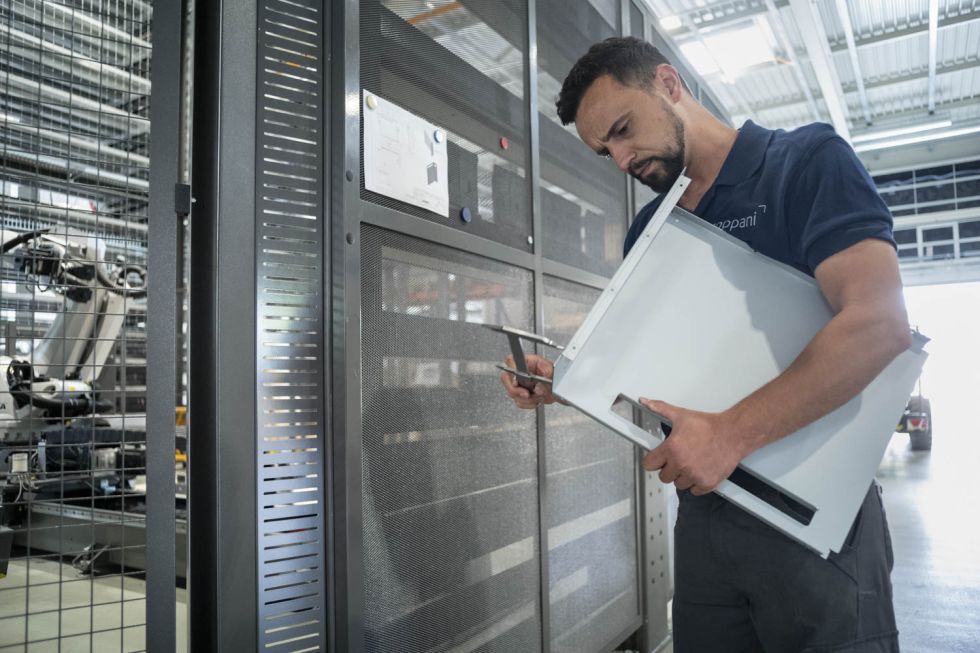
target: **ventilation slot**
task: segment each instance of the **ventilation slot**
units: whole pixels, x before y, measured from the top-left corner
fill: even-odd
[[[259,639],[262,649],[292,652],[326,650],[325,557],[327,543],[324,523],[323,304],[321,257],[323,249],[322,128],[321,114],[323,90],[322,67],[323,17],[319,4],[308,0],[266,1],[259,14],[257,138],[259,166],[256,190],[259,211],[257,289],[260,331],[257,344],[258,465]]]

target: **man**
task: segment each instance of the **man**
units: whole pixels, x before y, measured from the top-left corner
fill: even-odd
[[[789,132],[765,130],[748,120],[738,131],[721,123],[693,98],[675,68],[653,46],[634,38],[613,38],[593,46],[571,69],[556,104],[563,123],[574,122],[580,137],[590,148],[659,193],[668,190],[684,168],[692,181],[679,202],[682,207],[750,244],[753,249],[813,275],[835,315],[783,374],[722,413],[704,413],[650,399],[643,403],[673,421],[672,435],[644,457],[643,466],[678,488],[680,503],[675,539],[674,647],[678,653],[724,651],[896,651],[898,646],[889,575],[892,563],[889,537],[877,483],[873,483],[842,550],[825,560],[711,492],[750,453],[797,430],[848,402],[911,343],[889,213],[850,146],[827,125],[813,124]],[[500,377],[517,406],[530,409],[556,400],[545,383],[530,393],[517,385],[511,374]],[[627,252],[659,205],[659,198],[642,209],[626,238]],[[551,363],[535,355],[528,360],[531,373],[551,377]]]

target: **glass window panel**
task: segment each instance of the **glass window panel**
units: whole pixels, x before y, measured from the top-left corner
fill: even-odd
[[[925,204],[917,204],[917,213],[920,214],[934,213],[938,212],[955,210],[956,206],[955,202],[951,201],[945,202],[939,201],[941,202],[933,202]]]
[[[958,179],[966,177],[980,176],[980,160],[975,160],[973,161],[958,163],[954,165],[956,178]]]
[[[456,147],[449,150],[450,213],[449,218],[361,189],[365,199],[530,252],[531,219],[526,169],[528,129],[524,87],[524,65],[527,37],[525,0],[455,2],[403,0],[370,0],[361,3],[361,86],[444,128]],[[520,181],[520,188],[510,187],[506,197],[491,187],[498,169],[505,169]],[[462,208],[468,208],[473,221],[462,220]],[[496,200],[506,199],[506,207],[495,207]]]
[[[960,254],[962,258],[980,256],[980,241],[973,241],[975,242],[961,243],[960,248]]]
[[[362,491],[365,649],[372,652],[449,650],[536,651],[540,649],[538,521],[537,434],[535,412],[518,410],[502,390],[495,365],[508,353],[506,339],[479,325],[501,323],[533,331],[532,277],[531,272],[376,227],[364,226],[361,239],[362,349]]]
[[[556,0],[545,0],[538,5],[539,91],[541,171],[541,201],[543,236],[542,252],[546,258],[610,277],[620,263],[627,219],[626,178],[610,162],[599,158],[579,140],[573,125],[561,126],[554,104],[566,75],[578,58],[593,43],[617,34],[619,3],[613,0],[562,4]]]
[[[895,207],[914,204],[915,199],[914,190],[910,188],[906,190],[900,189],[892,190],[886,189],[878,189],[882,198],[889,207]]]
[[[966,221],[959,223],[959,236],[961,239],[966,238],[980,237],[980,220],[974,220],[970,221]]]
[[[899,229],[894,231],[894,237],[897,244],[907,244],[916,242],[916,229],[913,228],[909,229]]]
[[[916,183],[920,184],[925,182],[952,179],[954,175],[953,166],[950,165],[926,168],[916,170],[914,174]]]
[[[945,244],[941,245],[925,245],[923,250],[924,258],[933,260],[942,259],[949,259],[954,257],[955,250],[953,244]]]
[[[952,225],[947,227],[943,227],[926,229],[922,229],[922,237],[924,242],[940,241],[953,239],[953,229]]]
[[[548,528],[568,531],[568,524],[587,522],[599,525],[577,530],[575,537],[550,544],[549,559],[552,647],[556,651],[597,651],[638,615],[637,561],[635,507],[635,467],[634,448],[629,442],[568,407],[553,405],[545,408],[546,442],[548,477],[546,497]],[[567,343],[598,297],[600,291],[545,276],[543,306],[545,335],[560,343]],[[623,414],[630,417],[628,407]]]
[[[914,181],[914,175],[912,171],[907,171],[903,172],[895,173],[884,175],[877,175],[872,178],[880,190],[893,187],[911,185]]]
[[[980,198],[980,178],[962,181],[958,181],[956,185],[956,192],[957,196],[961,202],[970,199],[976,199]]]
[[[933,202],[939,200],[954,199],[954,183],[945,183],[947,184],[924,186],[926,187],[917,187],[916,192],[916,200],[919,204],[926,202]]]

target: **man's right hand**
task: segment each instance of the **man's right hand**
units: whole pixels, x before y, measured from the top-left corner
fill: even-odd
[[[514,374],[503,371],[500,375],[501,382],[509,395],[514,401],[517,406],[523,409],[533,409],[539,406],[555,403],[558,399],[552,392],[551,384],[536,382],[532,393],[518,384]],[[525,354],[528,372],[533,375],[548,378],[553,378],[554,368],[552,363],[543,357],[532,354]],[[512,356],[508,356],[505,360],[505,367],[515,368],[515,362]]]

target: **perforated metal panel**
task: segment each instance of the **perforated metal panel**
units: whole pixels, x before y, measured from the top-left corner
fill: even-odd
[[[531,273],[370,225],[361,230],[362,360],[362,489],[365,641],[368,651],[537,651],[540,645],[537,443],[534,414],[516,410],[500,389],[495,363],[504,357],[507,345],[479,324],[500,323],[532,327]]]
[[[613,164],[596,156],[578,137],[573,125],[562,127],[554,105],[563,80],[577,59],[595,42],[618,34],[620,4],[618,0],[603,0],[598,2],[562,3],[555,0],[546,0],[538,5],[537,31],[539,48],[538,69],[538,92],[540,104],[541,206],[543,233],[543,255],[549,259],[610,277],[621,261],[626,219],[626,180]]]
[[[325,649],[327,611],[325,579],[326,556],[324,450],[323,262],[324,207],[322,181],[323,149],[323,61],[324,17],[321,3],[313,0],[264,0],[259,9],[257,120],[257,316],[260,327],[257,342],[257,433],[258,587],[259,645],[279,651],[309,651]]]
[[[419,0],[362,1],[360,8],[362,87],[446,129],[449,143],[449,217],[441,216],[362,189],[362,198],[524,250],[530,251],[531,224],[527,162],[528,115],[524,99],[524,65],[527,36],[527,12],[525,0],[470,0],[466,2],[432,3]],[[462,208],[468,208],[473,222],[462,221]]]
[[[571,408],[555,406],[546,408],[546,457],[548,472],[546,503],[549,554],[551,643],[553,651],[598,651],[639,616],[636,503],[636,461],[633,445]],[[545,335],[560,343],[568,342],[599,296],[599,291],[551,277],[545,277],[544,296]]]

